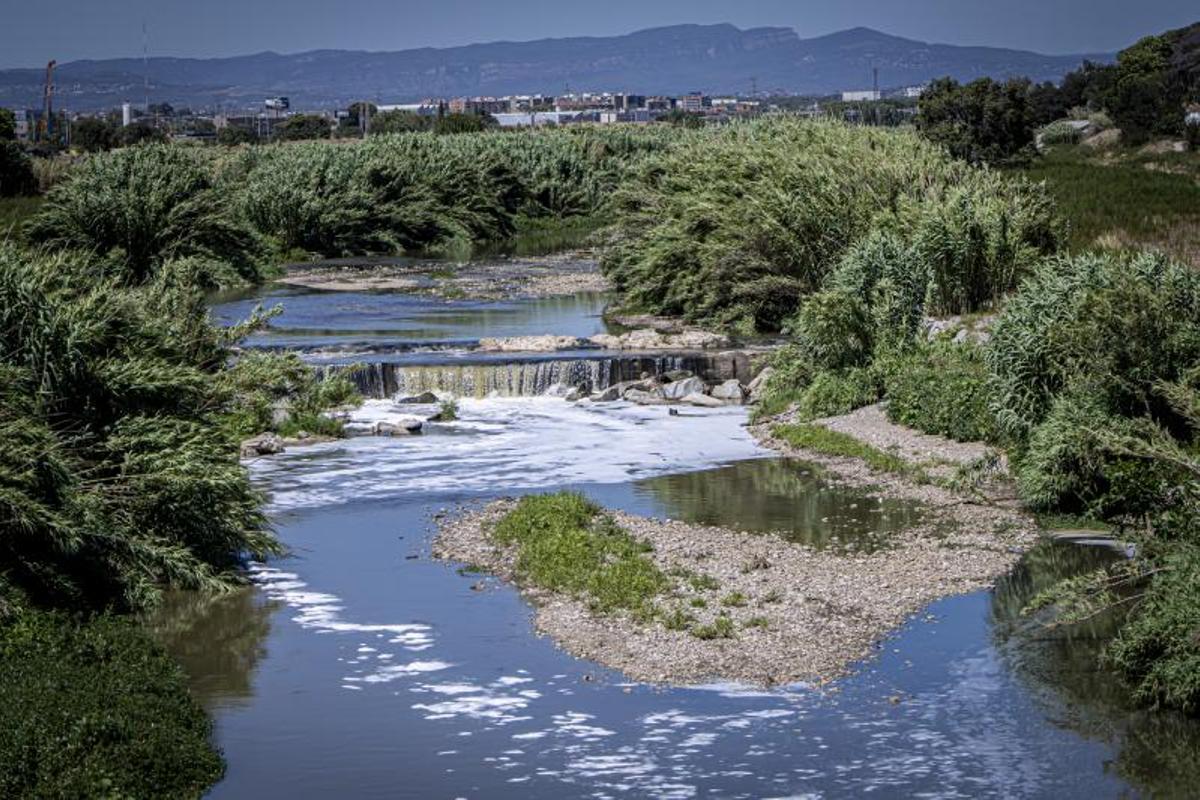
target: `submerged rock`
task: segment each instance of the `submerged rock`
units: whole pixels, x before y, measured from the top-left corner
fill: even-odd
[[[726,403],[718,398],[701,393],[692,393],[682,398],[682,402],[686,404],[698,407],[706,407],[710,408],[723,407]]]
[[[439,402],[438,396],[432,392],[427,391],[419,394],[405,397],[395,400],[395,403],[399,405],[435,404]]]
[[[592,336],[588,341],[601,348],[620,350],[699,350],[723,347],[729,345],[729,338],[723,335],[699,330],[690,330],[674,334],[663,334],[651,329],[642,329],[619,335],[603,334]]]
[[[285,450],[283,439],[273,432],[267,432],[241,442],[239,455],[243,458],[250,458],[281,453]]]
[[[423,421],[419,420],[404,420],[393,422],[381,421],[374,424],[374,435],[388,437],[416,435],[421,433],[423,428]]]
[[[623,398],[627,401],[642,405],[655,405],[664,404],[669,401],[664,396],[662,390],[657,389],[648,391],[643,389],[636,388],[632,388],[625,391]]]
[[[588,341],[572,336],[550,335],[531,336],[500,338],[485,338],[480,340],[478,350],[486,352],[551,352],[561,350],[584,348],[593,346]]]

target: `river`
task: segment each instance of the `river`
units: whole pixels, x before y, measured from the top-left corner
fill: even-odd
[[[798,685],[768,691],[726,684],[671,688],[635,684],[593,663],[572,658],[532,631],[530,609],[513,589],[429,556],[436,517],[461,505],[531,491],[576,487],[608,506],[646,514],[780,533],[818,547],[879,547],[922,513],[919,507],[829,485],[811,465],[777,459],[751,439],[740,407],[669,414],[665,407],[582,406],[535,395],[541,379],[505,396],[465,397],[457,422],[428,426],[426,435],[397,439],[356,438],[299,449],[252,464],[252,476],[270,495],[269,513],[291,556],[253,567],[255,588],[216,598],[174,594],[152,625],[188,672],[194,690],[213,715],[229,771],[210,796],[524,798],[603,797],[1046,797],[1187,796],[1200,749],[1197,723],[1129,709],[1116,682],[1096,667],[1093,656],[1107,634],[1101,623],[1085,631],[1049,632],[1020,616],[1019,607],[1044,582],[1114,557],[1102,549],[1040,545],[996,589],[938,601],[890,637],[850,677],[822,687]],[[286,311],[251,346],[299,348],[321,364],[365,358],[400,369],[437,369],[474,362],[469,347],[482,336],[601,332],[603,298],[595,295],[499,303],[455,302],[390,293],[335,293],[273,288],[216,306],[216,317],[232,322],[260,300],[284,302]],[[391,414],[391,401],[380,396],[363,413]],[[509,357],[488,369],[525,369]]]

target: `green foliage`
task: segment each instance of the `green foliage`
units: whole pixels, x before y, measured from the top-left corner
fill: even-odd
[[[31,162],[21,146],[15,141],[0,138],[0,198],[12,197],[33,194],[36,190],[37,186]]]
[[[988,372],[981,349],[974,345],[939,342],[918,345],[903,353],[877,363],[877,369],[882,373],[888,404],[888,416],[892,421],[932,434],[942,435],[960,441],[993,441],[996,437],[996,426],[989,402]]]
[[[295,353],[250,351],[244,353],[220,377],[222,386],[233,398],[232,411],[222,419],[226,429],[232,437],[240,439],[265,431],[274,431],[286,437],[304,431],[314,435],[339,436],[342,432],[342,424],[324,415],[324,411],[334,407],[361,403],[361,399],[352,381],[341,372],[322,376]]]
[[[211,723],[189,693],[180,670],[150,638],[129,621],[111,617],[78,622],[60,614],[27,611],[14,620],[0,622],[0,782],[0,795],[7,797],[110,797],[114,798],[199,797],[224,773],[220,757],[210,744]]]
[[[230,262],[248,279],[255,275],[251,259],[256,246],[252,235],[233,215],[230,204],[217,189],[205,163],[195,154],[179,147],[150,145],[94,155],[71,171],[63,182],[50,191],[40,214],[29,223],[28,234],[31,240],[57,248],[86,250],[109,259],[118,267],[117,273],[132,284],[146,282],[158,268],[170,260],[192,256]]]
[[[901,458],[891,453],[883,451],[861,442],[853,437],[818,425],[802,424],[775,425],[772,429],[772,435],[792,447],[834,457],[856,458],[862,460],[876,471],[903,474],[914,474],[913,468]]]
[[[85,152],[94,153],[112,149],[118,142],[120,133],[119,129],[105,118],[91,117],[76,121],[72,127],[72,145]]]
[[[900,252],[917,246],[916,255],[932,265],[933,302],[952,311],[967,310],[1004,292],[1037,257],[1058,247],[1058,229],[1041,188],[958,164],[911,133],[778,118],[679,135],[676,145],[649,159],[636,178],[622,186],[614,197],[615,226],[601,265],[629,307],[749,330],[779,330],[825,282],[854,248],[877,232],[893,231]]]
[[[881,392],[878,379],[872,370],[865,368],[854,368],[846,371],[819,371],[808,385],[795,396],[797,419],[804,421],[842,415],[880,400]]]
[[[217,142],[222,145],[227,146],[233,146],[255,144],[259,142],[259,136],[257,132],[251,129],[238,126],[227,125],[217,132]]]
[[[947,149],[953,157],[977,164],[1002,164],[1029,158],[1031,154],[1035,128],[1038,124],[1031,101],[1032,86],[1028,80],[1013,79],[1002,83],[984,77],[964,86],[949,77],[932,82],[918,102],[917,128],[923,135]]]
[[[16,122],[14,112],[6,108],[0,108],[0,141],[10,141],[16,139]]]
[[[710,624],[698,625],[692,628],[692,635],[698,639],[705,640],[732,639],[735,635],[734,623],[729,616],[719,615]]]
[[[300,141],[318,139],[328,139],[331,134],[331,124],[325,117],[314,114],[297,114],[287,118],[273,127],[273,137],[281,141]]]
[[[141,608],[153,603],[163,585],[217,588],[235,579],[244,554],[266,555],[278,548],[260,512],[260,499],[237,460],[236,444],[220,434],[223,412],[233,403],[218,379],[226,364],[231,334],[211,327],[197,291],[158,280],[134,292],[97,276],[95,267],[74,256],[33,257],[0,244],[0,437],[7,443],[0,451],[0,568],[5,582],[41,605]]]
[[[1200,549],[1194,540],[1174,550],[1163,559],[1160,572],[1154,575],[1136,612],[1108,650],[1107,659],[1135,681],[1135,696],[1144,703],[1176,708],[1190,715],[1200,714],[1200,637],[1196,626],[1200,615]]]
[[[1065,392],[1091,395],[1108,414],[1127,417],[1146,416],[1178,431],[1183,423],[1154,389],[1156,381],[1176,381],[1186,369],[1200,362],[1200,276],[1195,271],[1151,253],[1130,259],[1109,255],[1086,255],[1048,260],[1022,287],[999,317],[986,355],[994,384],[994,407],[1002,432],[1015,442],[1024,442],[1048,414],[1056,396]]]
[[[1072,125],[1070,120],[1059,120],[1041,128],[1038,137],[1041,144],[1048,147],[1060,145],[1071,145],[1078,144],[1082,138],[1082,133],[1077,127]]]
[[[634,539],[596,506],[578,493],[561,492],[549,495],[526,496],[497,523],[493,535],[498,543],[518,546],[516,571],[520,578],[541,588],[585,596],[593,608],[601,612],[629,611],[638,614],[648,613],[650,600],[666,588],[666,576],[644,555],[648,546]]]

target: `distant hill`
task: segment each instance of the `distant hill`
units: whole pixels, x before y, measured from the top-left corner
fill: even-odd
[[[270,52],[227,58],[203,59],[153,58],[148,63],[151,100],[193,105],[258,106],[263,98],[285,94],[299,107],[327,107],[366,97],[388,101],[413,100],[430,96],[492,95],[516,93],[561,93],[565,88],[675,94],[697,90],[713,93],[748,92],[755,81],[759,89],[815,95],[869,87],[877,66],[882,87],[913,85],[946,75],[965,80],[983,76],[1025,76],[1056,81],[1086,58],[1109,61],[1109,54],[1052,56],[1017,50],[924,43],[861,28],[805,40],[790,28],[775,27],[744,30],[725,24],[661,27],[613,37],[582,37],[383,52],[324,50],[285,55]],[[76,60],[59,66],[56,81],[62,107],[96,110],[144,98],[142,59]],[[0,70],[0,106],[33,107],[40,103],[44,71],[35,68]]]

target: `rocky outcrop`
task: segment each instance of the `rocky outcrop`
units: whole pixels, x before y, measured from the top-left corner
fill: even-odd
[[[687,396],[693,394],[704,394],[706,387],[704,381],[695,377],[691,377],[669,383],[662,387],[662,395],[669,400],[681,400]]]
[[[283,438],[272,432],[267,432],[243,441],[240,445],[240,458],[251,458],[276,454],[284,452],[285,448]]]
[[[757,403],[761,400],[766,387],[771,378],[775,372],[775,368],[767,366],[748,384],[749,399],[751,403]]]
[[[738,380],[727,380],[712,388],[711,397],[729,404],[735,404],[740,405],[744,403],[747,395],[746,390]]]
[[[426,405],[435,404],[439,402],[438,396],[432,392],[427,391],[419,394],[400,398],[394,401],[397,405]]]
[[[618,335],[602,334],[590,337],[588,341],[601,348],[617,350],[640,350],[644,351],[665,350],[701,350],[719,348],[728,346],[730,342],[729,338],[721,334],[698,330],[688,330],[671,334],[664,334],[652,329],[641,329]]]

